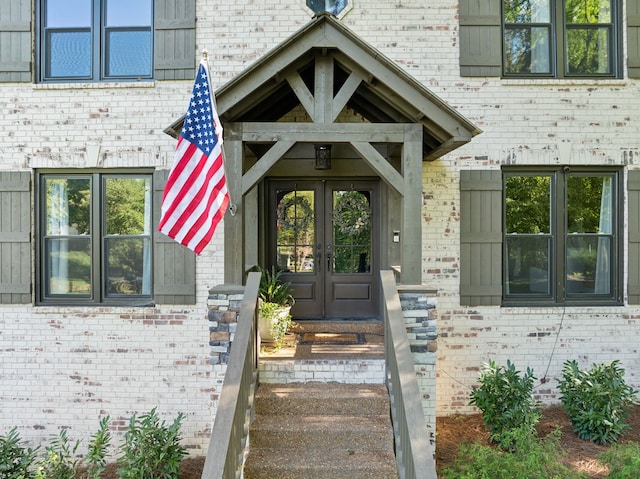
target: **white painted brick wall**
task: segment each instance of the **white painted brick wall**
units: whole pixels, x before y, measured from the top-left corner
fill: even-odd
[[[423,164],[423,282],[438,289],[438,324],[437,405],[439,415],[470,410],[467,398],[482,362],[491,357],[502,363],[511,358],[519,368],[532,367],[540,378],[549,367],[548,378],[556,378],[565,359],[574,358],[585,364],[620,358],[633,385],[640,388],[639,308],[562,308],[544,309],[460,308],[458,294],[459,264],[459,169],[464,168],[498,168],[502,165],[605,164],[637,168],[640,155],[640,98],[638,82],[626,79],[601,81],[505,81],[495,78],[460,78],[458,71],[457,1],[382,0],[377,2],[351,0],[353,7],[341,21],[484,130],[470,144],[434,162]],[[182,325],[146,325],[140,320],[124,320],[119,309],[0,307],[0,431],[17,424],[25,438],[44,437],[62,427],[70,427],[70,436],[93,433],[102,410],[116,419],[157,405],[163,414],[186,411],[185,435],[196,448],[207,442],[210,417],[224,372],[208,365],[206,302],[208,288],[223,282],[223,242],[221,228],[197,263],[197,307],[187,312]],[[50,85],[0,84],[0,170],[71,167],[169,167],[176,142],[161,131],[184,112],[191,87],[190,80],[145,84]],[[198,0],[197,49],[208,48],[214,87],[225,83],[310,20],[303,0],[293,2],[240,0]],[[554,400],[554,380],[536,388],[544,400]],[[555,336],[564,312],[564,324],[554,352]],[[175,307],[153,309],[161,314],[175,314]],[[73,352],[85,346],[92,352]],[[123,343],[128,352],[117,352]],[[541,331],[549,336],[530,336]]]
[[[148,308],[38,308],[0,307],[0,411],[0,430],[5,431],[16,425],[23,438],[36,443],[58,433],[60,428],[67,427],[70,439],[83,439],[86,448],[89,436],[97,431],[99,418],[109,415],[114,423],[125,421],[133,414],[146,413],[156,406],[162,418],[171,422],[180,411],[186,415],[182,428],[185,443],[193,454],[203,454],[207,447],[211,418],[211,398],[219,387],[208,360],[207,323],[205,316],[196,309]]]

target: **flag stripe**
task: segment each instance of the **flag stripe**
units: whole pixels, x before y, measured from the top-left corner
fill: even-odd
[[[213,180],[213,170],[210,168],[204,171],[207,176],[205,183],[197,189],[191,188],[189,195],[189,202],[196,206],[190,211],[183,211],[171,231],[177,238],[183,239],[196,234],[196,230],[202,227],[202,223],[201,218],[207,215],[207,211],[213,202],[216,185]],[[188,226],[182,229],[182,234],[174,229],[180,225]],[[221,157],[219,159],[221,163]]]
[[[202,61],[199,66],[183,127],[176,148],[173,164],[163,194],[159,231],[199,254],[211,240],[217,226],[223,218],[229,203],[222,151],[222,129],[213,102],[206,64]]]

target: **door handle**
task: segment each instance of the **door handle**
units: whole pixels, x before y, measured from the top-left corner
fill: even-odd
[[[327,272],[330,272],[331,270],[331,253],[327,253]]]

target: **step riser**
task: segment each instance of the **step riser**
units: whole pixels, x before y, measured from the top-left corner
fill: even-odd
[[[311,360],[307,361],[281,360],[270,362],[259,362],[259,383],[276,383],[281,384],[315,382],[322,382],[326,383],[333,382],[347,384],[384,384],[386,376],[384,360],[370,359],[372,360],[353,360],[335,361]]]

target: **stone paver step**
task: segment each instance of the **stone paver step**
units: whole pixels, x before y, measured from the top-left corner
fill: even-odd
[[[251,433],[250,440],[251,448],[290,448],[292,443],[297,448],[329,449],[333,448],[352,449],[372,449],[393,450],[393,432],[389,426],[389,415],[349,416],[324,415],[320,416],[297,416],[257,415],[251,425]]]
[[[361,320],[357,321],[339,320],[325,320],[321,321],[305,320],[297,320],[292,330],[296,333],[352,333],[375,334],[384,334],[384,325],[382,321],[378,320]]]
[[[251,451],[245,465],[244,474],[245,479],[398,479],[393,452],[385,450],[324,449],[320,450],[301,449],[276,449],[261,448]]]
[[[385,385],[373,384],[306,383],[274,384],[261,383],[258,388],[255,401],[255,414],[291,415],[299,416],[306,415],[389,415],[389,401],[388,392]]]

